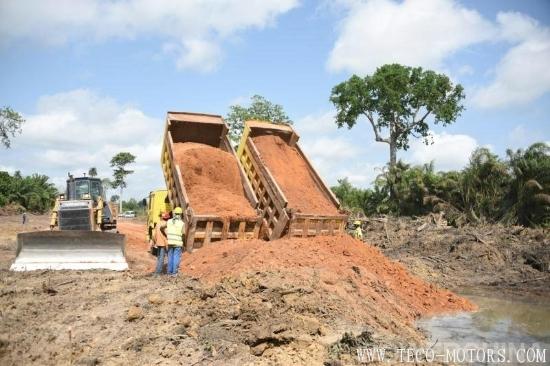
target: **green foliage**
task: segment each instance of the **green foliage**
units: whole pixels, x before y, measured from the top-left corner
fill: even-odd
[[[225,120],[229,127],[229,137],[233,142],[238,143],[242,134],[244,127],[244,122],[248,120],[259,120],[266,121],[277,124],[290,124],[294,123],[291,121],[281,105],[272,103],[265,98],[259,95],[254,95],[251,99],[250,107],[243,107],[239,105],[233,105],[229,107],[229,112],[225,118]]]
[[[339,185],[331,187],[331,189],[339,200],[343,207],[349,209],[357,208],[364,209],[365,205],[366,195],[366,190],[354,187],[350,183],[347,178],[337,180]]]
[[[433,117],[434,123],[445,126],[455,121],[464,109],[461,103],[465,96],[463,87],[459,84],[454,86],[448,76],[418,67],[414,68],[396,64],[387,64],[377,69],[375,73],[362,78],[354,74],[349,80],[336,85],[332,90],[330,100],[335,105],[337,112],[336,123],[339,128],[345,126],[352,128],[357,122],[360,117],[365,117],[372,126],[376,141],[389,144],[390,150],[390,166],[394,167],[397,162],[396,151],[400,149],[408,150],[410,136],[422,138],[427,145],[431,142],[429,130],[428,117]]]
[[[112,168],[114,168],[113,176],[114,178],[111,185],[114,188],[120,188],[121,190],[127,187],[126,180],[126,176],[133,173],[133,170],[129,170],[125,169],[126,165],[134,163],[136,158],[135,156],[128,152],[120,152],[111,159],[110,164]]]
[[[110,202],[111,202],[115,203],[119,201],[120,197],[121,196],[114,194],[116,195],[112,195],[110,198]]]
[[[127,201],[123,201],[122,203],[122,207],[123,211],[144,211],[147,206],[147,200],[145,199],[139,200],[139,201],[134,198],[131,198]]]
[[[9,107],[0,108],[0,142],[7,148],[11,147],[11,142],[10,138],[15,136],[16,134],[20,134],[22,130],[21,127],[25,121],[20,114]]]
[[[503,213],[503,208],[502,203],[506,195],[506,190],[510,183],[510,178],[506,164],[499,159],[496,155],[491,153],[487,148],[478,148],[472,154],[469,165],[462,172],[461,182],[462,198],[461,206],[472,220],[476,221],[488,219],[497,220],[501,218]]]
[[[435,209],[442,209],[449,213],[456,213],[463,216],[465,221],[476,222],[494,222],[501,221],[511,224],[550,227],[550,147],[544,143],[535,143],[526,150],[507,151],[508,158],[505,162],[485,148],[478,148],[473,152],[468,165],[461,171],[436,172],[432,163],[421,166],[411,166],[399,161],[392,167],[388,166],[376,179],[372,188],[362,189],[354,187],[345,179],[338,180],[339,185],[332,188],[344,207],[350,210],[362,210],[366,215],[383,214],[408,215],[420,215],[428,213]]]
[[[544,143],[537,143],[530,146],[527,150],[507,151],[508,160],[508,164],[511,170],[512,182],[506,201],[506,213],[504,216],[504,221],[516,224],[535,226],[539,225],[547,227],[550,227],[550,146]]]
[[[400,161],[393,167],[389,167],[380,175],[376,179],[375,184],[385,196],[393,199],[388,199],[386,205],[388,210],[399,215],[409,215],[424,214],[430,210],[424,203],[438,181],[438,176],[434,169],[433,164],[426,164],[422,166],[416,166],[412,167]]]
[[[45,212],[51,208],[56,198],[58,193],[53,183],[49,182],[49,178],[45,175],[35,174],[23,177],[18,170],[13,176],[4,171],[0,171],[0,207],[9,204],[19,204],[29,211],[41,213]]]
[[[99,174],[97,174],[97,169],[95,167],[91,167],[88,172],[88,175],[91,177],[95,177]]]

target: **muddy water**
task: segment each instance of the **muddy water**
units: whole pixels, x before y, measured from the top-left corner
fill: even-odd
[[[435,360],[444,363],[472,364],[543,365],[550,365],[550,303],[533,303],[473,295],[464,295],[479,306],[479,311],[472,313],[460,313],[455,315],[434,317],[422,319],[417,323],[419,327],[426,331],[430,340],[429,345],[434,344],[433,349]],[[433,354],[427,353],[428,358]]]

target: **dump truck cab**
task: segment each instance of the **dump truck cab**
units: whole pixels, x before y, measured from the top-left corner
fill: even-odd
[[[153,234],[153,230],[160,220],[160,215],[165,212],[170,212],[172,209],[168,196],[168,190],[164,189],[158,189],[160,190],[151,191],[149,195],[148,205],[147,224],[147,239],[150,240]]]

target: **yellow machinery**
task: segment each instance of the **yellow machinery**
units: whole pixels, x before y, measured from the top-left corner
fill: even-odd
[[[168,191],[165,189],[158,189],[160,190],[151,191],[149,195],[148,211],[147,222],[147,237],[149,241],[152,237],[154,228],[158,223],[161,219],[160,217],[162,213],[166,212],[170,212],[172,208],[169,201],[168,195]]]
[[[105,232],[111,230],[116,231],[117,217],[116,206],[106,201],[101,180],[97,178],[85,177],[75,178],[70,174],[64,197],[57,200],[51,216],[50,231],[31,232],[18,234],[16,259],[10,269],[16,271],[22,271],[44,269],[100,269],[123,270],[128,268],[124,253],[124,236],[115,232]]]

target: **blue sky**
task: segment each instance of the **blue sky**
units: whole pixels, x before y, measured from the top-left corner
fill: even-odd
[[[332,87],[355,73],[366,76],[384,63],[395,62],[442,71],[466,87],[466,111],[452,127],[434,129],[434,146],[413,143],[410,150],[397,156],[411,163],[434,161],[439,169],[461,169],[474,148],[485,145],[503,157],[506,147],[523,148],[536,141],[550,141],[550,1],[516,1],[386,0],[317,2],[311,1],[200,1],[150,0],[128,1],[78,0],[12,1],[0,0],[0,103],[20,111],[27,120],[22,135],[14,139],[11,150],[0,150],[0,170],[47,173],[57,185],[62,185],[68,171],[78,174],[95,165],[103,177],[112,174],[107,162],[117,151],[130,151],[139,157],[129,181],[128,195],[138,198],[163,185],[159,162],[164,119],[167,109],[226,114],[230,104],[243,103],[256,93],[284,106],[301,137],[301,144],[329,184],[346,175],[356,185],[369,186],[389,156],[386,145],[373,142],[372,132],[364,121],[351,130],[337,129],[333,121],[334,111],[328,99]]]

